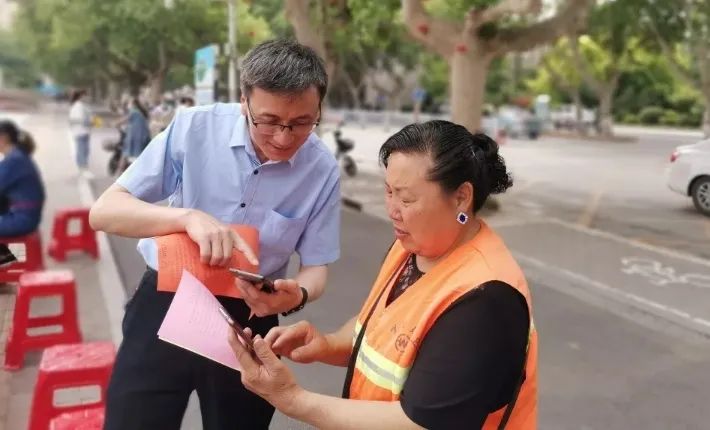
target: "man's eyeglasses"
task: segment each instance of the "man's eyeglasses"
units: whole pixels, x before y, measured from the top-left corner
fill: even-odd
[[[287,128],[291,134],[303,136],[310,133],[319,125],[319,121],[314,123],[298,124],[287,125],[275,123],[254,122],[254,115],[252,112],[249,99],[247,99],[247,105],[251,124],[261,133],[265,135],[274,135],[285,132]],[[319,112],[320,114],[320,107]]]

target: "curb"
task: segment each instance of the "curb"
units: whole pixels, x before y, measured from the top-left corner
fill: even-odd
[[[99,253],[101,257],[96,261],[96,267],[99,277],[99,282],[105,305],[110,328],[112,341],[117,345],[121,344],[122,336],[121,325],[124,311],[123,306],[126,300],[126,296],[117,265],[115,257],[108,241],[107,235],[102,232],[97,232],[97,239],[99,247]],[[79,177],[78,184],[80,199],[83,206],[91,207],[96,200],[88,180],[83,177]],[[68,140],[71,148],[74,148],[72,136],[68,132]]]

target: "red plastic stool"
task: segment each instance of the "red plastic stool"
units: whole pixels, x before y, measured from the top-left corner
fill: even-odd
[[[41,238],[39,233],[35,232],[25,236],[13,237],[0,237],[0,243],[8,245],[22,244],[25,248],[25,257],[24,261],[18,261],[0,269],[0,283],[13,282],[17,282],[21,274],[28,271],[43,270],[44,266],[43,256],[41,242]]]
[[[63,270],[61,271],[44,271],[24,273],[20,278],[13,317],[13,322],[6,346],[4,366],[6,370],[17,370],[22,367],[26,351],[44,348],[60,344],[81,342],[77,313],[77,305],[74,276],[71,271]],[[60,296],[62,301],[62,311],[57,315],[37,317],[30,317],[30,303],[33,298],[44,297],[48,296]],[[45,327],[48,326],[61,326],[62,331],[58,333],[45,334],[30,336],[27,332],[29,328]]]
[[[49,255],[56,260],[62,262],[66,260],[66,253],[69,251],[78,250],[86,252],[97,259],[99,255],[95,231],[91,227],[89,223],[89,208],[72,208],[58,211],[55,215],[52,232],[52,240],[49,249]],[[81,226],[81,231],[75,235],[70,235],[68,229],[70,221],[75,219],[79,219]]]
[[[94,342],[81,344],[60,345],[49,348],[44,351],[40,365],[37,383],[35,387],[30,417],[29,430],[47,430],[51,421],[62,414],[87,409],[87,405],[81,404],[63,407],[54,406],[53,399],[55,389],[76,388],[98,385],[101,389],[101,399],[93,405],[103,409],[105,406],[106,392],[115,357],[115,348],[112,342]],[[78,427],[67,427],[73,429]]]
[[[105,416],[104,408],[98,407],[91,408],[69,413],[64,413],[53,419],[50,423],[49,430],[102,430]]]

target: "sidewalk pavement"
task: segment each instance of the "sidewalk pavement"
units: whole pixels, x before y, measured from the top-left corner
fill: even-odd
[[[114,316],[121,312],[123,297],[119,281],[112,267],[113,263],[104,238],[100,240],[100,258],[97,262],[87,255],[71,253],[65,263],[56,263],[46,255],[54,213],[60,208],[89,205],[92,200],[85,180],[79,177],[73,159],[73,154],[68,143],[68,130],[66,120],[66,109],[52,105],[45,105],[32,113],[1,115],[16,120],[20,126],[32,133],[38,146],[35,158],[43,177],[47,193],[47,199],[40,230],[45,251],[45,264],[48,269],[68,269],[74,272],[76,279],[80,326],[84,341],[118,341]],[[0,371],[0,429],[17,430],[27,428],[31,404],[41,353],[40,351],[26,354],[24,367],[16,372]],[[15,302],[14,289],[6,289],[0,292],[0,342],[3,346],[3,356]],[[95,391],[81,389],[59,395],[54,399],[59,403],[85,402],[96,397]],[[31,304],[31,315],[55,313],[60,305],[56,300],[37,300]],[[112,303],[113,313],[106,306],[106,296],[119,303]],[[101,149],[93,145],[94,150]]]

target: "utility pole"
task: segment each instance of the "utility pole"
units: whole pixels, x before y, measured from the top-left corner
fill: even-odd
[[[229,91],[229,98],[230,102],[238,102],[238,71],[237,32],[237,21],[236,0],[227,0],[228,4],[228,17],[229,21],[228,25],[229,39],[228,45],[229,53],[229,75],[228,79]]]

